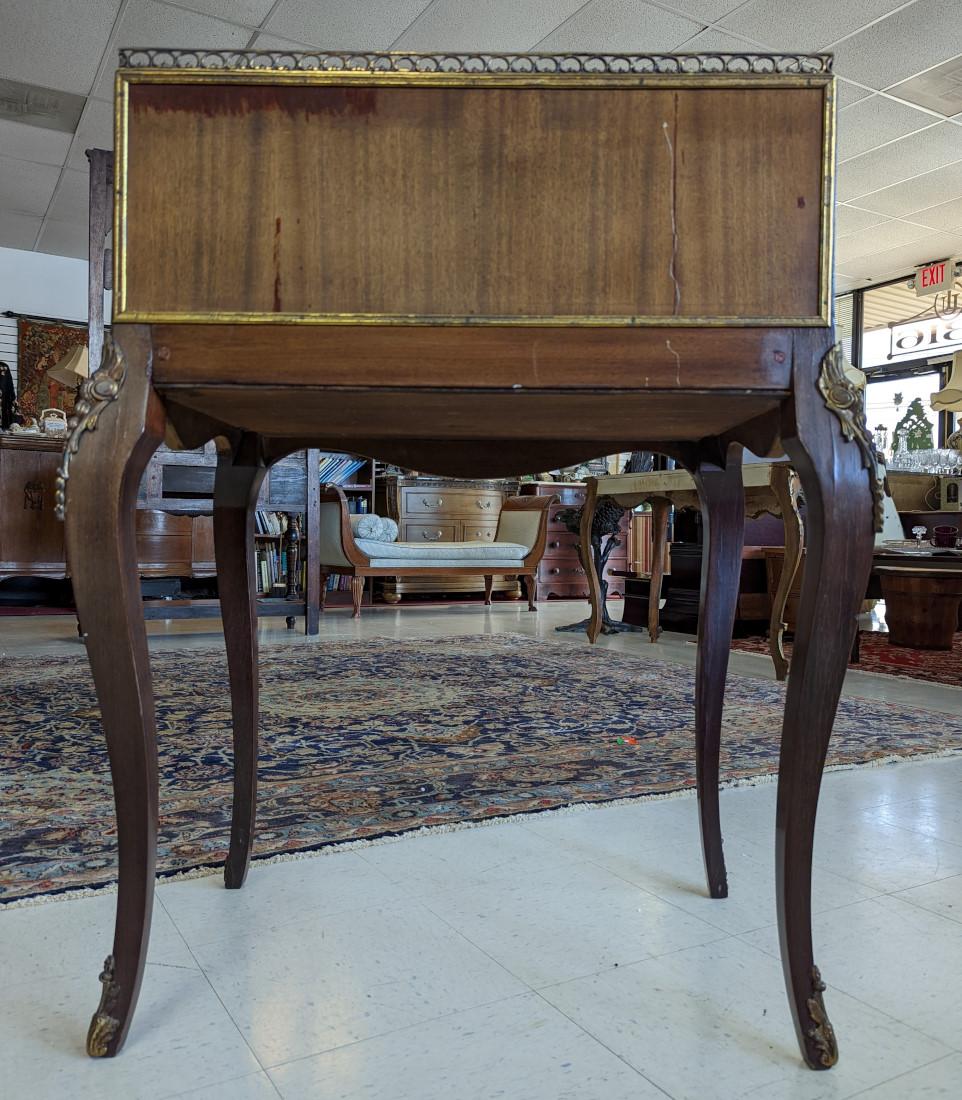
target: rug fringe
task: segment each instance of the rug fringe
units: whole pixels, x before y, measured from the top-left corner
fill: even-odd
[[[475,821],[469,820],[429,826],[368,838],[327,842],[319,846],[302,850],[252,858],[252,865],[266,865],[329,857],[339,853],[399,842],[411,838],[522,822],[531,819],[589,812],[593,810],[633,806],[648,802],[695,797],[697,792],[694,785],[672,791],[659,792],[608,800],[576,803],[517,814],[507,814]],[[926,764],[936,760],[962,756],[962,749],[946,749],[910,756],[892,754],[869,761],[828,765],[824,770],[826,774],[901,764],[907,766]],[[52,894],[42,894],[0,902],[0,911],[37,906],[87,897],[117,894],[117,883],[111,882],[98,887],[81,887]],[[157,876],[157,888],[169,883],[211,877],[222,874],[224,864],[218,863]],[[756,787],[776,783],[778,772],[730,779],[719,784],[720,790]]]

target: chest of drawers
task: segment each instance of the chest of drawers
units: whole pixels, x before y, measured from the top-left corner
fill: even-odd
[[[375,507],[377,514],[394,518],[398,524],[400,541],[419,542],[494,541],[503,500],[517,491],[517,483],[510,481],[464,481],[453,479],[424,478],[388,476],[378,480]],[[383,582],[382,595],[387,602],[397,603],[403,595],[437,593],[479,592],[483,590],[483,578],[478,576],[439,575],[388,578]],[[521,593],[518,579],[495,577],[493,591],[506,593],[510,598],[520,598]]]

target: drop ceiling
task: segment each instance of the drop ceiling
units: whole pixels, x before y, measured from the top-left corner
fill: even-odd
[[[81,107],[75,131],[64,132],[13,108],[0,112],[0,245],[76,257],[86,256],[86,147],[112,147],[111,89],[117,49],[133,45],[223,48],[490,51],[833,51],[839,83],[837,282],[839,291],[900,276],[920,263],[962,252],[962,21],[959,0],[541,0],[91,0],[0,0],[0,91],[24,85],[63,94],[63,111]],[[53,110],[49,97],[39,96],[47,112]]]

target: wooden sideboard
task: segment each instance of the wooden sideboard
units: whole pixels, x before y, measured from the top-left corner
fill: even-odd
[[[63,525],[54,512],[54,482],[64,441],[11,434],[0,434],[0,579],[17,576],[63,579],[66,575]]]
[[[559,517],[558,513],[585,504],[585,483],[536,481],[523,483],[520,490],[522,495],[556,495],[560,501],[549,508],[548,542],[536,577],[540,599],[557,598],[587,599],[590,593],[585,570],[578,553],[579,535],[571,532]],[[612,552],[605,569],[609,596],[624,595],[624,578],[613,574],[626,571],[629,552],[630,532],[630,513],[625,513],[620,534],[621,545]]]
[[[177,451],[162,445],[153,455],[141,479],[137,497],[136,536],[138,571],[142,578],[175,577],[197,579],[216,577],[213,530],[212,499],[217,456],[213,442],[201,448]],[[54,515],[55,482],[63,451],[63,440],[6,433],[0,434],[0,578],[23,577],[61,579],[68,578],[63,523]],[[287,457],[268,470],[258,501],[258,508],[271,511],[310,513],[306,454],[303,450]],[[147,617],[214,617],[220,612],[216,601],[165,601],[144,606]],[[261,614],[304,614],[304,606],[262,600]],[[306,601],[309,632],[316,634],[320,592],[312,592]],[[309,522],[305,532],[310,553]]]
[[[517,483],[509,481],[468,481],[453,479],[388,476],[378,479],[374,505],[377,514],[393,518],[399,525],[399,541],[420,542],[490,541],[494,539],[503,500],[517,491]],[[397,603],[406,594],[483,592],[483,576],[442,575],[436,577],[406,576],[385,579],[381,592],[386,602]],[[514,599],[520,599],[521,592],[518,578],[494,577],[493,591],[504,593]]]

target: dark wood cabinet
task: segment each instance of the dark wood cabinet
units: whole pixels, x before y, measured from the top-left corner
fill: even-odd
[[[520,490],[522,495],[557,495],[560,501],[549,508],[548,539],[537,577],[539,598],[588,598],[588,585],[586,575],[578,554],[578,535],[571,533],[558,514],[573,507],[581,508],[585,500],[585,483],[562,483],[538,481],[522,483]],[[626,571],[629,547],[630,513],[625,513],[619,535],[622,544],[612,551],[605,569],[609,596],[623,595],[625,578],[613,574]]]
[[[0,577],[28,576],[58,579],[66,576],[63,524],[57,518],[54,511],[55,480],[63,447],[61,440],[5,434],[0,436]]]

